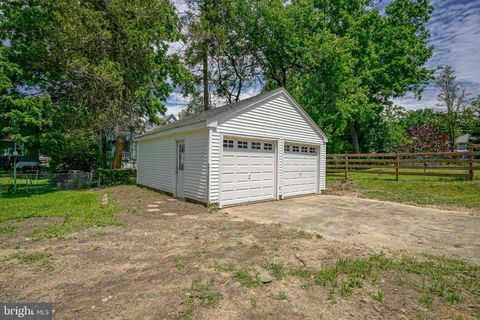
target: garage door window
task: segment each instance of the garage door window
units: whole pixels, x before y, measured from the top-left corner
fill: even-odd
[[[272,150],[273,146],[271,143],[264,143],[264,150]]]
[[[287,152],[289,152],[291,148],[290,149],[290,145],[285,145],[284,147],[284,151]]]
[[[237,144],[238,149],[248,149],[248,142],[246,141],[238,141]]]
[[[311,154],[312,154],[316,153],[316,149],[314,147],[310,147],[310,149],[309,149]]]
[[[252,142],[251,145],[251,149],[258,150],[262,149],[261,148],[261,143],[259,142]]]
[[[234,143],[233,140],[223,140],[223,147],[226,148],[232,148],[234,147]]]
[[[304,153],[308,153],[308,147],[301,147],[301,152]]]
[[[293,146],[292,148],[293,152],[299,152],[299,146]]]

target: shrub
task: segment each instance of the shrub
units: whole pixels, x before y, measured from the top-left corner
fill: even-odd
[[[129,169],[125,170],[115,169],[97,169],[93,171],[92,183],[91,181],[92,186],[109,186],[125,184],[135,184],[136,178],[136,171]]]

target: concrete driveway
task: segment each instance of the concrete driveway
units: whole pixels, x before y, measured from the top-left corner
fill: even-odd
[[[344,196],[321,195],[289,199],[281,201],[260,203],[227,208],[223,211],[235,216],[263,223],[277,222],[318,232],[324,236],[348,243],[358,243],[373,248],[414,251],[446,256],[452,258],[459,258],[480,264],[480,214],[421,207],[381,201]]]

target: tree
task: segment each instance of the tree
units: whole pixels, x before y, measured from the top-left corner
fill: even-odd
[[[151,0],[136,2],[118,0],[84,1],[66,0],[14,0],[3,2],[0,7],[4,17],[0,27],[2,38],[9,41],[8,56],[24,70],[23,84],[33,86],[50,97],[56,106],[71,105],[78,109],[85,109],[88,126],[100,133],[112,132],[117,136],[113,167],[119,168],[126,134],[140,125],[145,118],[154,123],[158,121],[158,114],[165,114],[164,102],[172,90],[169,79],[176,83],[182,75],[178,57],[167,55],[168,43],[179,39],[179,22],[172,4],[167,0]]]
[[[405,136],[407,140],[400,148],[400,152],[412,153],[427,152],[446,152],[451,149],[451,145],[448,136],[440,132],[437,127],[433,124],[425,124],[427,125],[417,126],[413,127],[406,131]]]
[[[250,44],[247,39],[245,22],[248,4],[239,0],[202,0],[194,1],[188,1],[189,9],[184,19],[186,25],[185,30],[185,38],[186,48],[183,53],[184,61],[196,77],[196,86],[202,85],[202,89],[184,90],[184,93],[192,95],[192,101],[187,108],[186,114],[195,111],[207,110],[213,106],[210,95],[213,94],[218,98],[228,103],[232,103],[240,100],[243,90],[255,84],[259,73],[252,54]],[[202,108],[197,108],[199,99],[199,90],[203,93]]]
[[[427,0],[393,0],[386,8],[384,13],[372,8],[372,2],[365,0],[345,0],[341,1],[319,0],[299,0],[286,3],[281,0],[259,0],[249,2],[254,18],[244,15],[251,24],[247,37],[255,49],[255,55],[267,88],[285,86],[331,138],[333,149],[339,151],[344,148],[343,139],[349,133],[354,152],[359,152],[362,146],[362,137],[375,128],[375,121],[392,99],[410,92],[420,94],[433,73],[424,66],[432,53],[432,48],[426,43],[429,35],[426,25],[433,9]]]
[[[461,86],[458,82],[451,66],[440,67],[440,71],[435,80],[435,83],[439,91],[438,98],[440,102],[439,106],[443,108],[446,112],[446,119],[447,131],[451,147],[453,152],[455,140],[459,131],[459,127],[461,115],[465,111],[467,103],[467,98],[468,94],[464,87]]]

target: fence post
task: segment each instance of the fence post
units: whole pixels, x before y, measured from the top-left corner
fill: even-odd
[[[469,180],[472,181],[473,181],[474,177],[473,165],[473,161],[474,157],[473,152],[474,149],[473,146],[470,146],[470,153],[469,160],[470,158],[469,165]]]
[[[345,158],[345,170],[344,174],[345,176],[345,180],[349,179],[348,178],[348,158],[347,154],[344,154]]]
[[[399,181],[399,157],[397,153],[396,156],[395,166],[396,174],[396,181]]]

